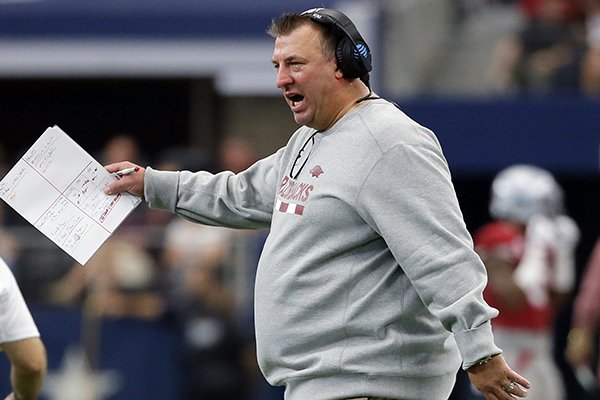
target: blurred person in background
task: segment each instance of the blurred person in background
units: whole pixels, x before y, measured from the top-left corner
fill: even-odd
[[[524,23],[520,30],[500,39],[493,51],[487,74],[490,88],[497,93],[544,94],[566,92],[577,92],[579,88],[581,61],[584,51],[584,32],[582,22],[582,12],[580,0],[540,0],[535,2],[524,2],[519,9],[523,11]]]
[[[133,133],[126,131],[118,131],[109,136],[97,156],[97,160],[102,164],[117,162],[117,160],[129,159],[136,160],[135,162],[142,164],[146,163],[146,157],[137,138]],[[148,242],[153,231],[148,225],[150,219],[148,210],[137,206],[119,228],[120,233],[128,232],[130,240],[137,240],[141,246],[149,246]]]
[[[20,247],[18,242],[14,236],[10,232],[4,228],[4,215],[6,208],[5,202],[0,202],[0,257],[2,257],[8,265],[15,266],[20,251]]]
[[[600,0],[585,0],[586,9],[586,27],[587,49],[583,60],[581,84],[583,92],[590,95],[600,95]]]
[[[258,358],[263,374],[272,385],[285,386],[286,400],[368,398],[445,400],[453,388],[457,371],[462,365],[477,388],[490,400],[507,400],[525,396],[530,383],[508,366],[494,340],[490,321],[498,313],[483,300],[486,272],[463,221],[446,160],[434,133],[408,118],[396,105],[372,93],[369,82],[370,50],[350,20],[337,10],[313,9],[300,14],[285,14],[275,20],[268,31],[275,40],[272,61],[276,71],[276,82],[300,127],[286,146],[239,173],[221,172],[158,171],[148,166],[105,187],[107,195],[127,191],[146,198],[151,208],[169,210],[199,223],[246,229],[270,228],[260,260],[255,287],[255,315]],[[109,172],[134,165],[129,161],[105,166]]]
[[[103,162],[111,163],[123,159],[123,157],[127,157],[136,160],[139,162],[144,162],[144,158],[137,139],[134,135],[128,132],[117,132],[110,136],[101,150],[97,158]]]
[[[518,372],[527,376],[533,386],[526,398],[533,400],[563,400],[565,392],[560,375],[553,357],[553,320],[557,306],[561,305],[573,289],[575,276],[575,250],[580,233],[574,221],[563,213],[562,190],[554,178],[548,171],[529,165],[514,165],[500,172],[493,181],[491,190],[490,213],[495,220],[480,228],[474,235],[476,249],[481,256],[488,270],[489,282],[485,295],[488,303],[501,311],[493,324],[494,335],[507,360]]]
[[[11,365],[11,372],[10,376],[13,392],[4,397],[5,400],[32,400],[36,399],[42,387],[47,369],[46,351],[37,327],[25,302],[15,279],[7,264],[0,257],[0,350],[4,352],[10,361]]]
[[[176,215],[167,226],[165,230],[161,260],[167,276],[170,307],[182,327],[184,342],[184,370],[187,391],[186,398],[260,399],[268,399],[273,390],[266,384],[257,367],[252,319],[253,315],[251,290],[256,268],[257,255],[263,237],[256,231],[237,231],[232,229],[196,224]],[[220,143],[217,153],[217,159],[220,169],[237,173],[247,168],[259,158],[249,140],[242,137],[227,137]],[[170,149],[162,156],[161,170],[213,170],[212,162],[199,152],[182,149]]]
[[[6,211],[9,210],[4,202],[0,202],[0,256],[11,268],[15,266],[19,253],[19,244],[13,235],[4,228],[5,216]],[[9,171],[10,167],[2,145],[0,142],[0,180]]]
[[[75,306],[84,305],[87,313],[91,313],[90,317],[97,318],[104,317],[121,318],[157,319],[164,313],[166,305],[161,290],[157,265],[155,261],[145,248],[125,234],[114,233],[92,257],[84,267],[76,263],[66,275],[48,287],[48,301],[54,304]]]
[[[568,337],[566,350],[565,352],[567,361],[571,364],[581,385],[590,393],[590,399],[600,399],[600,365],[594,365],[594,361],[599,361],[598,352],[599,348],[597,339],[600,332],[600,239],[598,239],[591,255],[577,295],[575,299],[573,311],[572,324]],[[593,375],[596,370],[596,376]]]
[[[184,345],[183,352],[184,377],[186,392],[185,399],[221,399],[242,400],[245,392],[243,364],[243,342],[241,333],[235,322],[235,295],[227,281],[226,272],[230,268],[231,256],[232,234],[225,228],[203,226],[189,222],[177,216],[166,229],[163,260],[171,279],[169,293],[170,307],[181,327]]]
[[[160,317],[164,311],[165,306],[160,289],[160,270],[151,252],[148,236],[155,232],[147,225],[147,210],[138,207],[92,257],[84,268],[76,262],[63,277],[50,285],[47,292],[49,301],[54,304],[71,305],[83,305],[91,318],[109,317],[118,318],[129,317],[133,318],[152,319]],[[111,136],[104,145],[98,156],[101,163],[110,163],[125,157],[134,159],[142,163],[144,159],[137,139],[131,134],[126,132],[120,132]]]
[[[10,167],[6,153],[4,147],[0,141],[0,176],[3,176],[2,177],[9,171]]]
[[[236,306],[236,317],[244,343],[243,365],[245,370],[248,391],[246,395],[247,400],[259,400],[278,399],[282,397],[283,392],[267,384],[258,367],[254,329],[254,298],[253,291],[257,265],[268,231],[264,230],[230,230],[232,236],[232,245],[231,263],[243,263],[243,269],[238,265],[233,266],[238,268],[228,275],[233,275],[234,282],[229,286],[235,288]],[[240,173],[259,160],[258,152],[251,140],[247,137],[237,136],[228,136],[220,143],[218,153],[218,161],[221,170]]]
[[[169,313],[173,314],[181,331],[183,342],[181,363],[183,367],[184,398],[189,400],[200,399],[221,399],[242,400],[246,388],[243,384],[243,340],[234,319],[235,296],[226,279],[226,269],[230,268],[233,233],[230,229],[195,224],[179,216],[173,216],[165,227],[159,258],[164,272]],[[161,169],[166,170],[195,170],[199,167],[212,170],[212,163],[198,152],[178,148],[168,150],[161,157]]]
[[[220,169],[224,171],[231,171],[235,173],[239,173],[248,168],[258,160],[259,158],[257,151],[251,141],[247,138],[240,136],[228,136],[220,143],[218,151],[218,161]]]

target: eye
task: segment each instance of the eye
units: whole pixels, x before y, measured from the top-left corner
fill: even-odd
[[[292,70],[297,71],[301,69],[303,67],[304,63],[297,61],[292,61],[288,63],[288,65]]]

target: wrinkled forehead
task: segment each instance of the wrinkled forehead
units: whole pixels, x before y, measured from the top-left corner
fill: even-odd
[[[319,44],[323,42],[324,33],[322,27],[315,23],[309,20],[304,22],[285,32],[281,32],[277,35],[275,39],[277,41],[283,38],[290,38],[291,40],[308,41],[314,42]]]
[[[307,55],[315,53],[323,53],[323,37],[319,28],[319,27],[314,24],[304,24],[286,34],[281,34],[275,38],[274,51],[274,56],[276,55],[280,56],[295,53]]]

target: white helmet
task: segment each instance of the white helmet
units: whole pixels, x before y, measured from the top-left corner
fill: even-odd
[[[528,165],[514,165],[503,170],[496,176],[492,184],[491,192],[490,213],[493,217],[500,219],[507,219],[526,224],[533,215],[556,216],[562,212],[562,203],[563,199],[562,190],[550,172],[537,167]]]

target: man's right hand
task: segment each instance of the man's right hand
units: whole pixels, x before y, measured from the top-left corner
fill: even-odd
[[[143,197],[144,191],[144,181],[145,169],[127,161],[107,165],[105,168],[110,173],[115,173],[123,169],[135,167],[140,168],[130,174],[121,176],[116,180],[107,185],[104,189],[104,193],[108,195],[114,195],[119,193],[126,192],[139,197]]]

